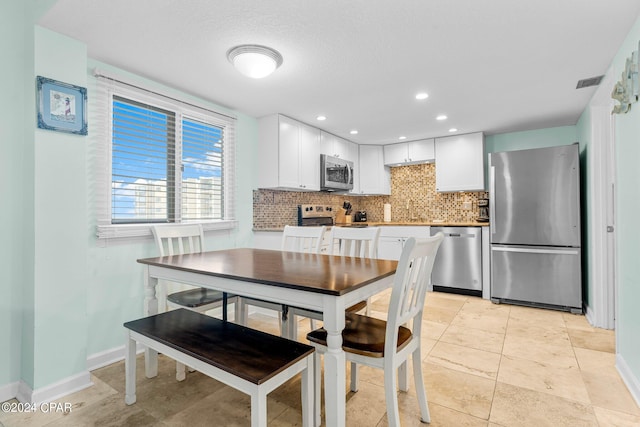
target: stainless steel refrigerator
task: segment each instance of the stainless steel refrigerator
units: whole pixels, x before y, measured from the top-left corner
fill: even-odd
[[[489,154],[491,255],[491,299],[495,302],[504,302],[560,309],[573,312],[582,312],[581,254],[579,144],[563,146],[493,153]]]

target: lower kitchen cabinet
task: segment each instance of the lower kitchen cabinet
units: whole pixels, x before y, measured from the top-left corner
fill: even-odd
[[[378,258],[385,259],[399,260],[404,244],[409,237],[424,238],[430,236],[430,226],[381,226],[381,230],[378,245]]]

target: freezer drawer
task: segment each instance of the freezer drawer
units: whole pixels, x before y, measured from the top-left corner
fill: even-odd
[[[446,290],[436,288],[449,288],[461,290],[477,291],[476,294],[480,295],[482,290],[482,264],[481,227],[431,227],[431,236],[441,231],[445,236],[439,248],[433,267],[431,280],[435,290]]]
[[[491,300],[497,300],[514,301],[536,305],[554,306],[573,311],[582,311],[581,258],[580,248],[536,247],[497,245],[491,245]]]

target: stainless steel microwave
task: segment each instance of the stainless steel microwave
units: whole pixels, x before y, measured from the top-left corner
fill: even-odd
[[[322,191],[343,191],[353,189],[354,177],[354,162],[336,157],[322,154],[320,159],[321,165],[321,181],[320,185]]]

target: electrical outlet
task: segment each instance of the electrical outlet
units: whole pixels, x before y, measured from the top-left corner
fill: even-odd
[[[471,210],[472,208],[472,202],[468,201],[464,201],[466,202],[463,202],[462,206],[464,210]]]

